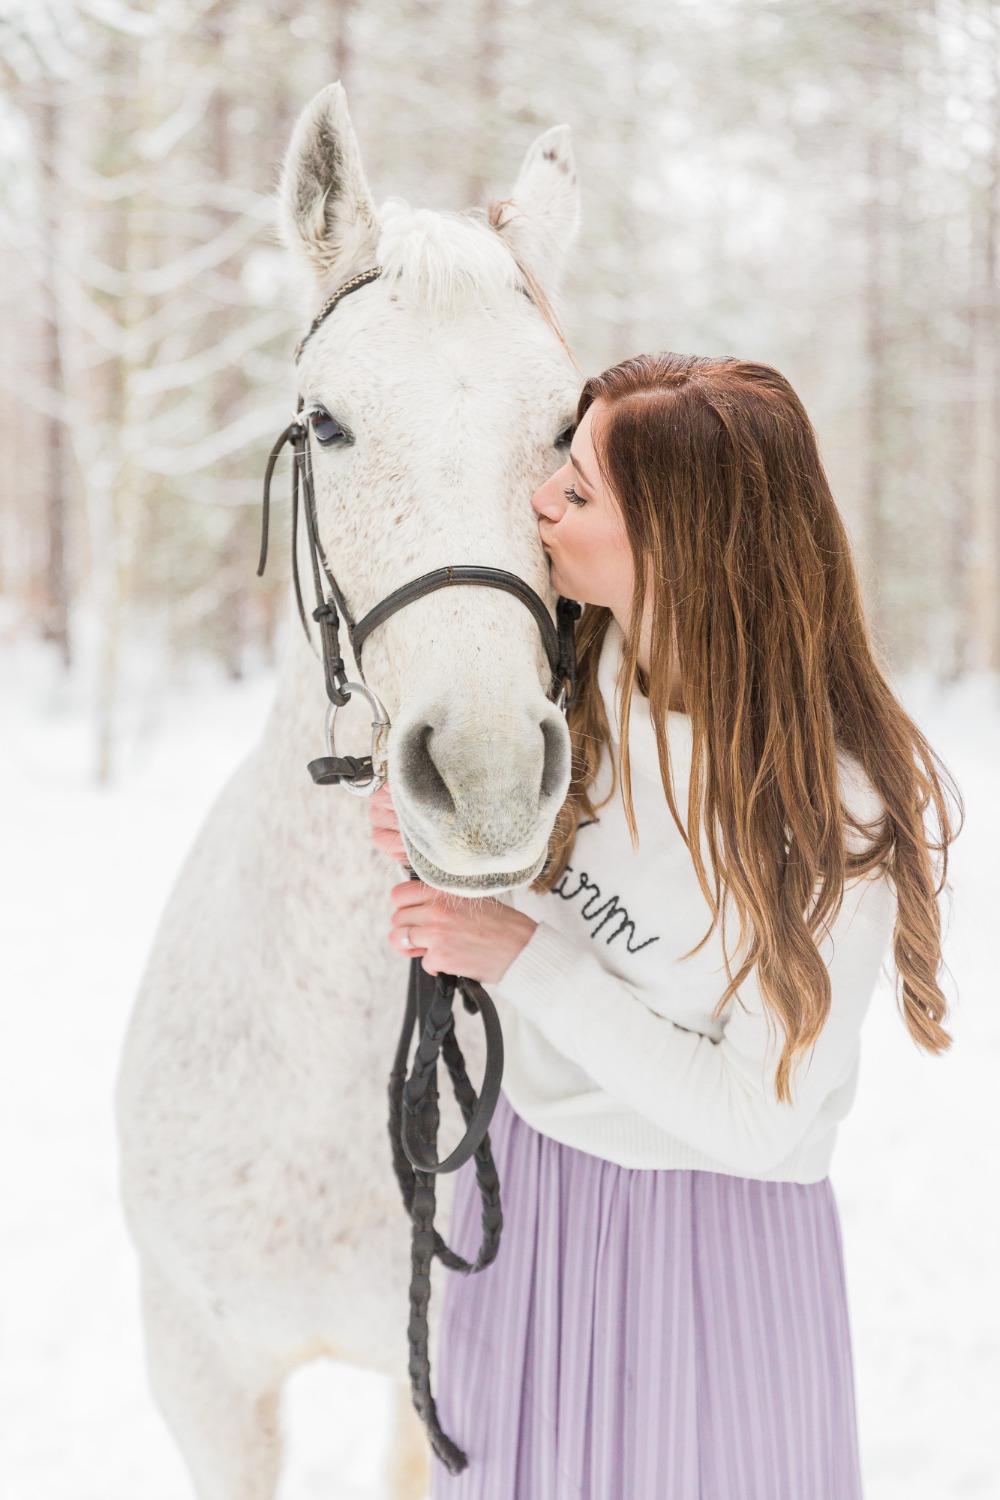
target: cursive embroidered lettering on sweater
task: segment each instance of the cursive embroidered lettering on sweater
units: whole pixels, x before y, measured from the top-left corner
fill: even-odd
[[[828,1174],[837,1128],[853,1102],[858,1076],[861,1026],[888,949],[895,917],[895,896],[885,875],[870,876],[847,885],[840,911],[818,947],[831,975],[831,1010],[818,1040],[792,1073],[792,1104],[776,1101],[773,1082],[784,1034],[766,1010],[754,972],[717,1016],[714,1012],[728,982],[719,927],[695,953],[712,917],[663,791],[648,700],[633,693],[629,742],[638,847],[631,846],[619,782],[612,800],[578,828],[569,864],[552,892],[511,891],[502,898],[538,922],[532,937],[498,982],[485,986],[499,1006],[505,1045],[503,1088],[513,1108],[534,1128],[556,1140],[628,1167],[698,1169],[767,1180],[818,1181]],[[606,750],[591,801],[599,802],[610,787],[612,760],[619,765],[621,632],[612,618],[602,645],[598,679],[612,731],[611,755]],[[686,809],[691,755],[691,718],[670,711],[666,725],[676,805]],[[840,753],[842,799],[856,815],[877,818],[882,804],[856,761]],[[738,928],[734,916],[725,929],[731,949]],[[711,869],[702,832],[702,857]]]
[[[592,940],[598,938],[608,924],[617,922],[617,926],[609,926],[603,940],[606,945],[624,936],[628,952],[636,952],[659,940],[655,934],[640,942],[636,940],[634,923],[617,895],[610,896],[600,905],[601,888],[585,871],[575,872],[572,865],[568,865],[557,885],[553,886],[553,893],[568,902],[583,897],[579,912],[586,923],[597,921],[588,934]]]

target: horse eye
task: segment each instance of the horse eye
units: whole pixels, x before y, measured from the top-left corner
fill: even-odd
[[[307,412],[312,431],[320,445],[327,446],[338,444],[347,444],[353,442],[353,435],[335,419],[323,407],[313,407]]]
[[[568,448],[571,444],[576,428],[576,423],[571,423],[560,432],[555,441],[554,447],[558,448]]]

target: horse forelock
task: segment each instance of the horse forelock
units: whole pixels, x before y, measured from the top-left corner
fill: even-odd
[[[411,208],[404,199],[391,198],[379,209],[382,228],[377,254],[385,280],[397,280],[402,288],[413,293],[428,310],[439,316],[471,305],[496,306],[527,289],[524,276],[509,248],[487,223],[469,214]]]

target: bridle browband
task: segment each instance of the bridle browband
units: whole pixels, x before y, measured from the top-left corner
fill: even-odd
[[[341,285],[324,304],[314,318],[308,330],[296,346],[295,353],[295,363],[299,362],[302,353],[308,341],[345,296],[362,286],[381,277],[383,267],[374,267],[357,275]]]
[[[406,1011],[389,1082],[389,1131],[394,1169],[412,1225],[409,1338],[412,1399],[435,1451],[453,1475],[467,1467],[467,1456],[441,1429],[430,1384],[427,1314],[432,1257],[462,1274],[477,1273],[496,1258],[502,1224],[499,1184],[488,1135],[503,1076],[503,1038],[493,1001],[480,982],[448,974],[429,975],[417,956],[410,963]],[[297,528],[301,493],[316,604],[311,616],[318,624],[328,705],[326,727],[328,754],[308,763],[317,784],[341,784],[357,796],[373,795],[386,781],[390,721],[383,705],[363,680],[362,647],[370,633],[404,605],[445,586],[474,584],[505,589],[527,605],[538,623],[552,675],[548,696],[566,713],[576,696],[575,622],[582,612],[579,602],[559,597],[554,625],[544,600],[518,575],[485,565],[454,565],[436,569],[398,588],[355,622],[332,573],[318,531],[308,425],[300,394],[296,415],[272,447],[265,470],[259,576],[264,574],[268,552],[271,480],[284,447],[292,448],[291,552],[294,589],[300,621],[312,646],[298,569]],[[482,1243],[474,1263],[453,1252],[434,1227],[435,1173],[455,1171],[474,1155],[482,1206]],[[373,709],[371,755],[337,757],[334,734],[336,712],[350,700],[353,690],[361,693]],[[453,1004],[459,991],[466,1010],[482,1018],[486,1041],[486,1061],[480,1095],[471,1086],[454,1029]],[[443,1055],[467,1129],[459,1145],[443,1160],[435,1159],[438,1113],[437,1058]],[[295,351],[296,364],[309,340],[347,295],[380,278],[382,267],[373,267],[342,284],[320,309]],[[348,681],[338,639],[342,616],[361,682]],[[415,1025],[419,1034],[411,1076],[405,1074]]]

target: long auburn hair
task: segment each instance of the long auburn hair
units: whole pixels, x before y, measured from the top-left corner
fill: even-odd
[[[868,629],[850,543],[827,481],[811,421],[787,380],[773,367],[748,361],[662,353],[632,357],[585,381],[576,420],[599,398],[592,434],[601,476],[620,509],[636,569],[631,613],[622,648],[621,766],[623,799],[633,848],[638,842],[631,788],[628,732],[649,563],[653,582],[649,701],[664,791],[713,916],[707,932],[684,958],[699,951],[719,923],[729,983],[713,1014],[717,1015],[755,967],[768,1018],[779,1023],[786,1038],[775,1075],[776,1098],[789,1101],[792,1064],[817,1040],[831,1007],[830,978],[815,941],[841,909],[846,879],[885,870],[898,898],[892,949],[902,996],[896,999],[912,1038],[931,1053],[948,1049],[947,1001],[936,979],[942,961],[939,898],[946,885],[949,846],[965,820],[961,796],[946,768],[898,700],[878,661]],[[611,733],[597,681],[598,662],[611,611],[589,604],[577,625],[578,690],[567,716],[572,742],[572,780],[552,833],[548,862],[531,889],[549,892],[565,873],[578,823],[611,800],[617,783],[595,808],[589,796]],[[666,726],[674,641],[693,743],[686,830],[674,801]],[[855,756],[885,806],[871,823],[855,819],[841,801],[837,750]],[[746,952],[735,976],[725,946],[726,886]],[[715,885],[710,887],[695,830],[703,823]],[[950,821],[945,784],[957,803],[958,828]],[[933,804],[938,837],[931,838],[924,817]]]

